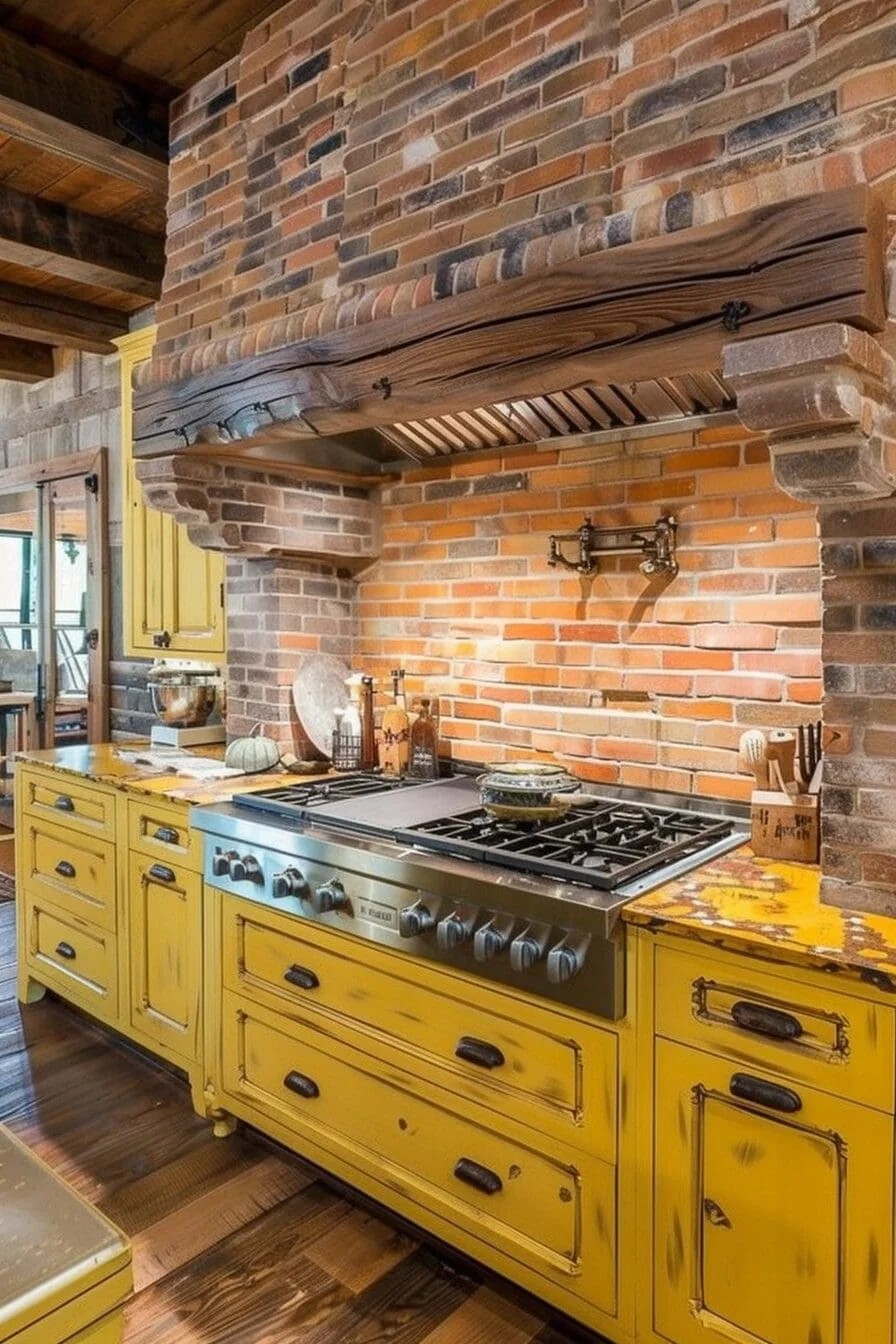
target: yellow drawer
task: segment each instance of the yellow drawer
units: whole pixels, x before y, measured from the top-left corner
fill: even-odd
[[[130,848],[150,857],[182,865],[195,872],[202,872],[202,852],[201,833],[190,830],[187,820],[189,811],[186,805],[179,807],[142,799],[128,799],[128,831]]]
[[[25,767],[23,788],[24,806],[29,817],[75,829],[79,832],[112,840],[115,836],[115,793],[94,784],[77,782],[65,774],[34,772]]]
[[[26,819],[20,838],[26,892],[43,898],[112,932],[116,929],[116,882],[115,845],[88,834],[78,835],[68,829]]]
[[[376,1178],[519,1261],[579,1292],[574,1280],[587,1271],[587,1289],[605,1312],[615,1309],[615,1168],[558,1144],[549,1152],[520,1139],[518,1127],[456,1115],[438,1088],[427,1088],[411,1075],[383,1067],[377,1056],[351,1048],[336,1035],[312,1030],[225,992],[224,999],[223,1076],[224,1091],[248,1100],[261,1110],[375,1174]]]
[[[312,1015],[338,1016],[367,1033],[378,1032],[376,1049],[390,1051],[399,1067],[437,1067],[440,1082],[461,1095],[571,1141],[582,1141],[581,1134],[587,1127],[589,1148],[607,1162],[616,1160],[616,1035],[462,978],[424,967],[406,958],[310,924],[284,918],[250,902],[224,901],[224,982],[227,987],[276,1009],[289,1005]]]
[[[117,950],[115,937],[81,920],[46,906],[40,901],[28,900],[26,910],[27,943],[26,948],[26,963],[39,980],[103,1019],[112,1021],[117,1015]]]
[[[682,949],[660,944],[655,950],[656,1031],[662,1036],[724,1055],[738,1062],[776,1071],[794,1080],[845,1098],[890,1111],[894,1101],[894,1008],[842,992],[820,976],[812,977],[795,971],[780,975],[767,972],[735,954],[706,952],[702,948]]]

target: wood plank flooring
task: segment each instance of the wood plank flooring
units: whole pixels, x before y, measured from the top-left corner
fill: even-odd
[[[392,1222],[346,1199],[313,1168],[247,1129],[220,1141],[191,1110],[186,1085],[53,998],[21,1009],[15,998],[14,903],[0,903],[0,1120],[127,1232],[133,1242],[136,1293],[127,1310],[124,1344],[444,1344],[601,1344],[597,1336],[552,1319],[547,1309],[509,1286],[421,1244]]]

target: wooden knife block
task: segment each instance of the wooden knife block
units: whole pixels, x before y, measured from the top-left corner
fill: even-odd
[[[788,797],[778,792],[754,790],[751,799],[751,843],[756,855],[790,861],[813,863],[818,861],[820,835],[818,794],[800,794]]]

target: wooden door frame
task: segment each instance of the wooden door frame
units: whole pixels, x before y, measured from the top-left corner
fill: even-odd
[[[79,476],[85,478],[85,511],[87,556],[86,623],[88,631],[97,631],[95,644],[88,643],[88,742],[100,742],[109,740],[109,602],[107,450],[103,446],[31,464],[0,470],[0,495],[14,490],[32,488]],[[95,478],[95,490],[86,484],[89,478]],[[44,737],[49,719],[45,716],[42,731]],[[53,614],[42,610],[42,620]],[[47,704],[51,689],[47,686]],[[49,591],[45,584],[42,591]]]

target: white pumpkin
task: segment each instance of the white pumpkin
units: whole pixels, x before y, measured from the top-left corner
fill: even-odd
[[[261,723],[257,723],[248,736],[235,739],[227,746],[224,763],[229,768],[237,769],[248,774],[259,773],[270,769],[278,763],[280,755],[279,748],[275,742],[261,733]]]

